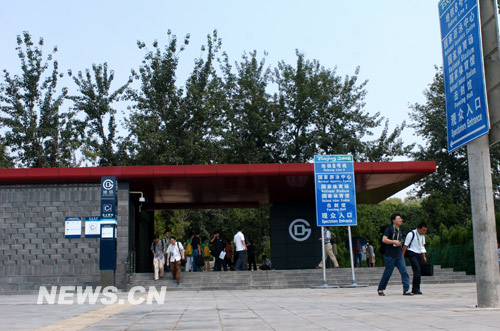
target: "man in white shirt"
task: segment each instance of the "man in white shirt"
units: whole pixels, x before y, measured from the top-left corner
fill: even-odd
[[[167,250],[167,265],[169,265],[172,273],[173,278],[177,281],[177,286],[180,282],[181,272],[181,259],[184,260],[185,258],[184,253],[184,249],[181,243],[176,242],[176,239],[173,235],[170,239],[170,245]]]
[[[427,224],[422,222],[418,225],[416,229],[408,233],[405,239],[402,253],[404,257],[407,250],[407,256],[409,259],[413,270],[412,293],[417,295],[421,295],[422,293],[420,289],[421,279],[421,271],[423,263],[427,261],[425,254],[426,250],[424,246],[425,244],[425,235],[428,229]]]
[[[237,260],[234,267],[235,270],[246,270],[245,262],[245,258],[247,251],[246,243],[245,242],[245,238],[243,234],[243,230],[241,226],[238,226],[238,231],[234,237],[234,242],[237,255]]]
[[[333,251],[332,241],[332,235],[330,231],[325,227],[324,228],[324,235],[325,255],[325,262],[326,260],[326,256],[328,256],[331,260],[333,264],[334,268],[338,268],[339,266],[338,262]],[[321,260],[318,266],[315,267],[318,269],[322,269],[323,267],[323,260]],[[321,240],[321,238],[318,239]]]

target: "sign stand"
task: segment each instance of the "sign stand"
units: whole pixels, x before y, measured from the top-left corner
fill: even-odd
[[[353,155],[315,155],[314,160],[315,192],[316,198],[316,210],[317,226],[321,227],[322,237],[323,284],[322,288],[328,287],[326,280],[326,260],[324,242],[324,226],[348,226],[349,240],[351,247],[351,263],[353,278],[353,283],[349,287],[358,286],[355,280],[353,262],[351,235],[351,231],[350,226],[357,225],[356,198]]]
[[[367,287],[367,285],[359,285],[356,280],[355,277],[353,253],[352,241],[351,228],[352,227],[348,226],[348,235],[349,239],[350,257],[351,265],[352,277],[352,281],[351,285],[344,285],[340,287],[343,288],[348,288],[363,287]]]
[[[323,284],[319,286],[316,286],[310,287],[314,289],[323,288],[338,288],[338,286],[331,286],[327,284],[326,275],[326,260],[324,244],[324,239],[325,241],[324,234],[324,227],[322,227],[321,230],[322,253],[322,268],[323,280]]]

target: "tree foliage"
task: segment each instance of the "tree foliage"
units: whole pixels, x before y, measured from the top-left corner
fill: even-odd
[[[457,210],[447,216],[450,220],[449,225],[464,224],[470,216],[470,195],[468,178],[467,151],[465,147],[451,153],[447,153],[446,115],[444,80],[442,69],[436,69],[434,80],[424,92],[426,99],[426,104],[413,104],[410,116],[413,120],[412,126],[422,139],[422,143],[413,154],[414,160],[435,160],[437,165],[437,171],[418,182],[418,197],[436,193],[436,203],[440,200],[444,205],[448,202],[457,205],[452,209]],[[495,204],[499,205],[500,163],[500,148],[498,144],[490,147],[490,155]],[[456,218],[462,218],[461,222]]]
[[[88,160],[97,161],[100,166],[113,166],[120,165],[120,156],[116,150],[115,143],[117,139],[117,126],[115,117],[116,111],[111,105],[119,100],[132,80],[130,80],[114,92],[110,92],[111,84],[114,78],[114,73],[112,70],[108,72],[108,63],[100,65],[92,64],[92,73],[88,68],[85,72],[85,75],[80,71],[72,78],[78,89],[79,94],[66,97],[74,102],[74,109],[85,114],[84,122],[80,122],[80,128],[85,138],[82,147],[84,156]],[[72,76],[71,70],[68,75]]]
[[[178,55],[189,42],[189,34],[185,37],[183,46],[178,47],[176,36],[169,31],[167,35],[170,40],[163,51],[156,40],[153,44],[153,50],[148,50],[144,42],[137,41],[139,49],[145,49],[146,53],[138,72],[134,72],[134,78],[140,80],[141,87],[137,90],[133,89],[128,90],[129,99],[134,103],[130,108],[131,113],[126,121],[126,126],[129,131],[129,135],[125,143],[127,147],[126,163],[134,165],[182,164],[182,160],[177,152],[177,147],[181,145],[180,140],[182,136],[182,116],[179,109],[182,101],[183,89],[176,87],[176,72],[179,60]]]
[[[10,148],[15,164],[24,167],[61,167],[78,164],[74,156],[80,142],[76,134],[76,128],[74,119],[75,113],[68,111],[64,112],[61,108],[67,93],[67,88],[58,89],[58,79],[63,76],[59,71],[58,62],[53,58],[57,50],[56,46],[48,56],[44,57],[42,49],[45,41],[41,38],[35,43],[28,32],[24,32],[22,36],[18,36],[16,49],[21,63],[21,75],[11,75],[7,70],[3,70],[3,81],[0,85],[0,109],[1,113],[0,122],[7,131],[4,137],[5,145]]]

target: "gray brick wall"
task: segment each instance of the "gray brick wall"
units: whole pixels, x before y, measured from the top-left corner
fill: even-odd
[[[22,185],[0,186],[0,292],[11,292],[38,289],[38,285],[98,285],[100,281],[99,262],[99,238],[85,238],[84,216],[100,216],[100,184],[66,184],[64,185]],[[127,183],[120,183],[119,189],[118,216],[117,270],[115,278],[117,286],[123,288],[127,283],[126,265],[128,254],[129,212],[129,191]],[[64,238],[64,225],[65,217],[82,217],[82,238]]]

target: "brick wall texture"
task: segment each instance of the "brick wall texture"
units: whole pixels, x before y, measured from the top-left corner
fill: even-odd
[[[38,290],[40,285],[90,285],[95,286],[100,284],[99,257],[99,238],[85,238],[85,216],[100,216],[100,184],[59,184],[57,185],[22,185],[0,186],[0,293]],[[127,183],[120,183],[118,195],[117,268],[115,275],[116,285],[120,288],[125,287],[127,280],[126,265],[128,254],[129,212],[129,192]],[[65,217],[82,217],[82,238],[64,238]]]

